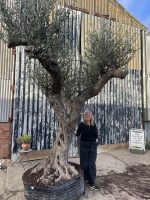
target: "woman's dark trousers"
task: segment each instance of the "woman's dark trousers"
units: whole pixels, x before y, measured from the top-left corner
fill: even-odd
[[[90,181],[88,182],[92,185],[95,184],[96,178],[96,165],[97,149],[97,143],[95,142],[80,142],[80,165],[84,172],[84,179]]]

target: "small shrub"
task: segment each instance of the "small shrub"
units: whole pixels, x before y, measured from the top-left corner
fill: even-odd
[[[18,137],[16,141],[18,144],[25,143],[31,143],[31,135],[26,134],[22,134],[24,135]]]
[[[150,141],[148,142],[146,142],[145,148],[148,149],[150,149]]]

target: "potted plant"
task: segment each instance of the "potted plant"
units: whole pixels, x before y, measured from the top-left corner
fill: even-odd
[[[20,144],[21,142],[21,145],[22,149],[26,150],[26,151],[30,149],[31,139],[31,135],[27,134],[23,134],[23,135],[17,138],[17,142],[18,140]]]

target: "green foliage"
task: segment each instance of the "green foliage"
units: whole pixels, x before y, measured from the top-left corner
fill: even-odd
[[[22,134],[24,135],[18,137],[16,141],[18,144],[26,143],[28,143],[26,144],[31,143],[32,140],[31,135],[26,134]]]
[[[145,147],[146,149],[150,149],[150,141],[147,141]]]
[[[0,0],[0,19],[2,23],[2,29],[0,36],[2,38],[8,43],[10,47],[21,45],[29,46],[33,46],[33,52],[29,56],[29,61],[27,58],[28,72],[29,78],[37,84],[42,91],[48,96],[51,94],[52,90],[53,74],[48,72],[39,62],[39,58],[50,60],[55,63],[60,74],[61,90],[61,94],[67,98],[72,99],[82,92],[82,90],[93,85],[106,73],[110,70],[117,69],[121,67],[127,68],[128,63],[135,51],[133,45],[133,37],[127,30],[123,31],[126,27],[123,25],[116,25],[115,29],[108,20],[103,23],[99,32],[95,30],[90,33],[87,42],[88,46],[85,52],[85,56],[81,55],[78,55],[78,61],[75,61],[77,52],[72,46],[71,36],[66,32],[67,23],[68,23],[69,10],[62,8],[54,10],[54,3],[59,2],[52,0],[42,0],[38,1],[32,0],[15,0],[13,4],[9,6],[6,5],[6,0]],[[31,58],[35,58],[35,62],[30,61]],[[68,33],[72,34],[72,31]]]
[[[50,92],[52,88],[52,82],[50,74],[48,74],[44,68],[40,65],[37,59],[35,60],[33,60],[26,58],[27,74],[28,78],[33,85],[35,83],[43,93],[47,94],[50,93]]]
[[[60,24],[61,22],[59,17],[58,19],[59,12],[54,16],[52,12],[54,7],[52,0],[43,0],[39,1],[31,0],[22,0],[20,5],[20,0],[17,0],[9,7],[6,6],[6,0],[0,0],[0,7],[2,26],[5,31],[6,38],[9,44],[15,44],[21,42],[27,45],[32,45],[42,51],[43,56],[48,55],[55,60],[57,60],[61,51],[63,47],[63,32],[61,29]]]
[[[113,25],[112,22],[107,20],[108,21],[103,22],[99,31],[94,30],[89,34],[88,41],[88,47],[86,50],[85,58],[87,69],[86,67],[87,73],[87,77],[89,77],[89,81],[92,84],[105,73],[107,73],[109,70],[118,69],[122,67],[127,68],[127,66],[129,62],[134,54],[136,50],[134,46],[135,38],[136,40],[135,35],[131,34],[128,30],[128,27],[122,24],[117,23]]]

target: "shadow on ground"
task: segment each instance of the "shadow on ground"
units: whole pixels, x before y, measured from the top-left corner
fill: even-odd
[[[126,172],[125,172],[121,174],[117,174],[112,171],[107,175],[105,176],[97,177],[97,184],[100,188],[100,192],[105,195],[110,194],[117,197],[120,194],[124,192],[130,196],[135,198],[138,197],[138,199],[150,199],[150,166],[144,165],[139,165],[137,166],[128,166]]]

